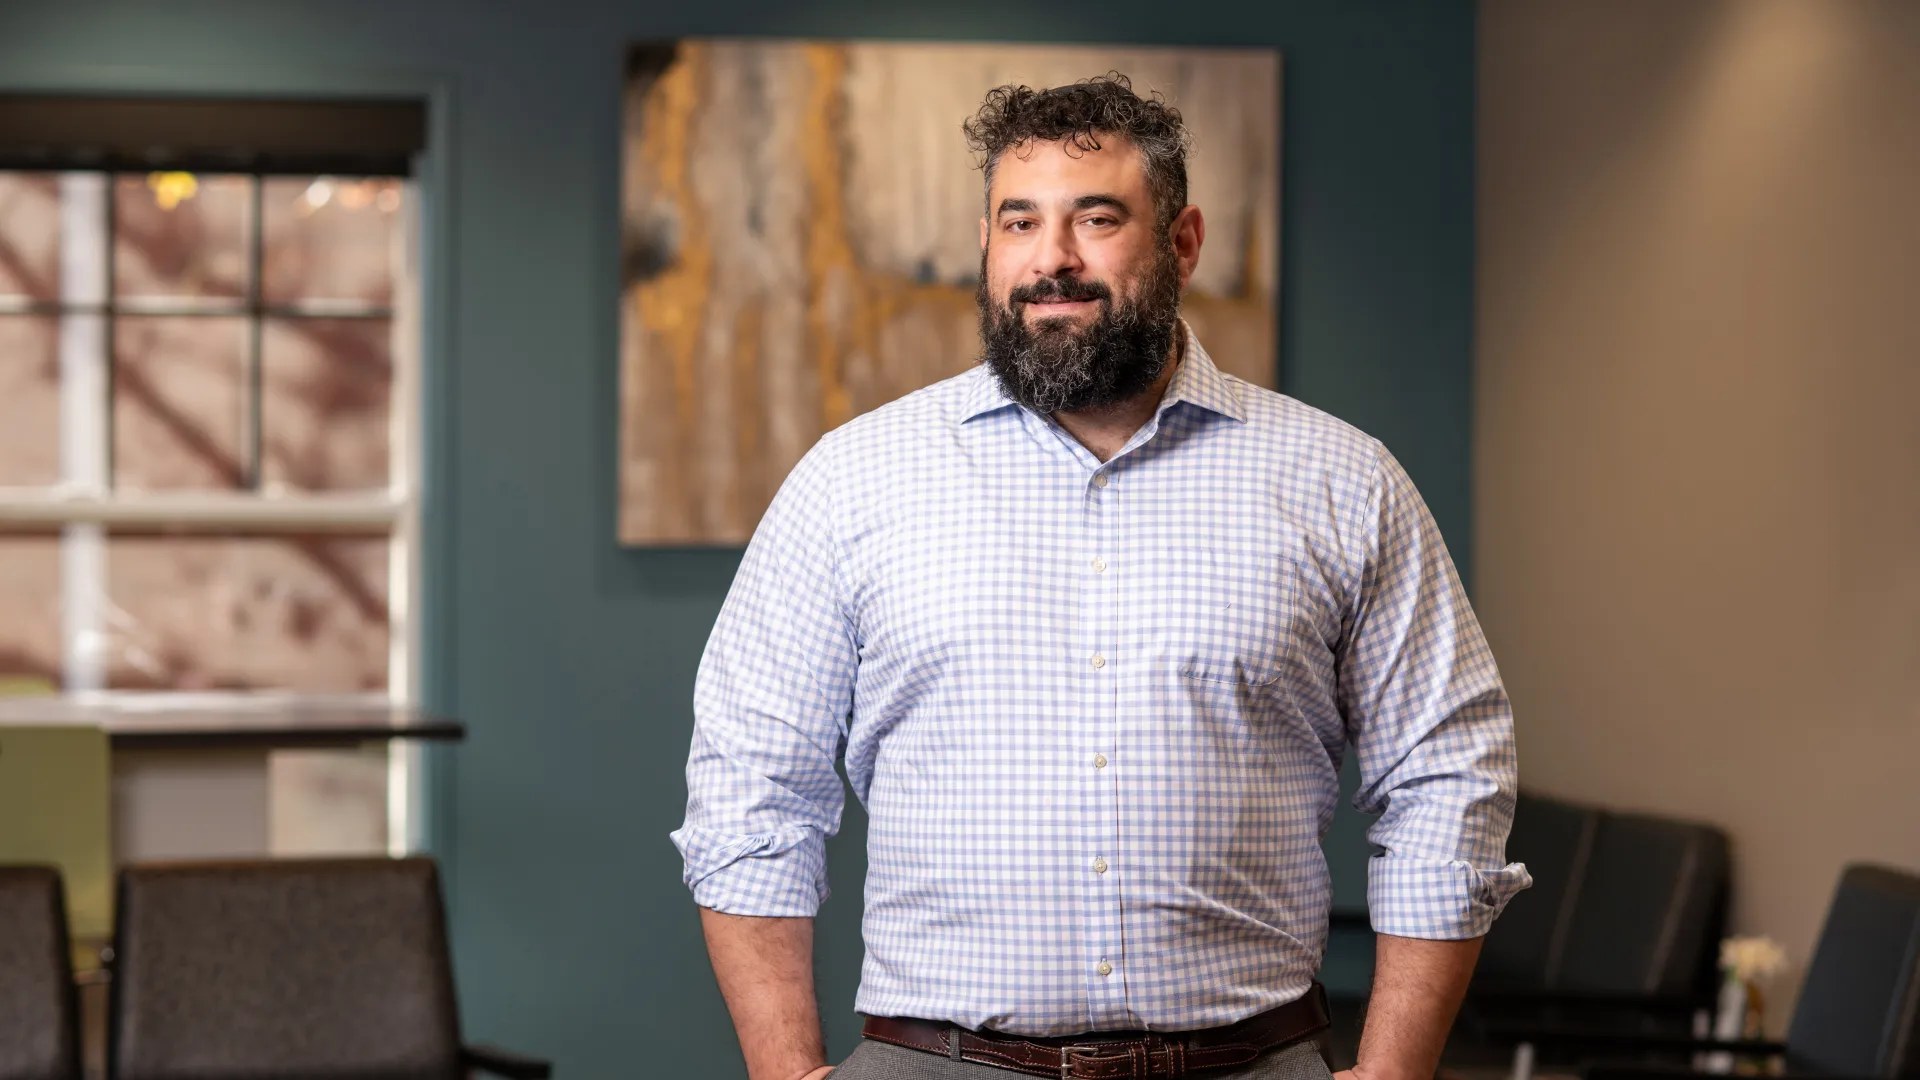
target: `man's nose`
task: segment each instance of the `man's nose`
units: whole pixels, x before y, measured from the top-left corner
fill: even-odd
[[[1078,251],[1076,239],[1069,223],[1047,225],[1032,268],[1036,277],[1055,278],[1077,275],[1085,268]]]

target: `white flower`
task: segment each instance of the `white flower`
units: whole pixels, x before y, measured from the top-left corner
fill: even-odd
[[[1721,944],[1720,961],[1721,967],[1736,979],[1745,982],[1768,979],[1782,970],[1786,962],[1785,951],[1780,944],[1765,936],[1736,936],[1725,939]]]

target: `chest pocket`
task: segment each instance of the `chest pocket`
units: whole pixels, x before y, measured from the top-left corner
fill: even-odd
[[[1166,594],[1158,600],[1165,624],[1159,627],[1161,648],[1183,678],[1265,687],[1279,679],[1296,614],[1298,584],[1277,553],[1224,548],[1178,550],[1168,559],[1170,578]]]

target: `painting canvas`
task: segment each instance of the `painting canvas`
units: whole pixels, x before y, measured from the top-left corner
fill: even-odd
[[[636,45],[629,52],[623,123],[620,534],[623,542],[649,545],[744,544],[788,471],[821,435],[857,415],[976,364],[980,355],[975,302],[983,177],[960,129],[991,87],[1011,83],[1050,87],[1117,70],[1179,108],[1194,136],[1188,198],[1207,214],[1207,241],[1183,311],[1222,368],[1261,386],[1276,385],[1280,91],[1280,56],[1261,50],[700,39]]]

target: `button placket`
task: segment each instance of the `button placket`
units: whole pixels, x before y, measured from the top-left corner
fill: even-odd
[[[1116,483],[1105,468],[1090,477],[1085,506],[1089,545],[1081,549],[1079,577],[1085,588],[1089,654],[1087,676],[1091,704],[1080,726],[1092,745],[1083,744],[1079,761],[1084,796],[1079,871],[1085,878],[1082,895],[1090,1019],[1100,1026],[1126,1027],[1129,1017],[1124,979],[1112,978],[1123,939],[1120,883],[1114,870],[1114,840],[1118,831],[1117,774],[1107,756],[1121,724],[1121,710],[1127,699],[1130,666],[1116,650],[1122,649],[1120,601],[1125,581],[1112,560],[1119,550],[1122,518]]]

